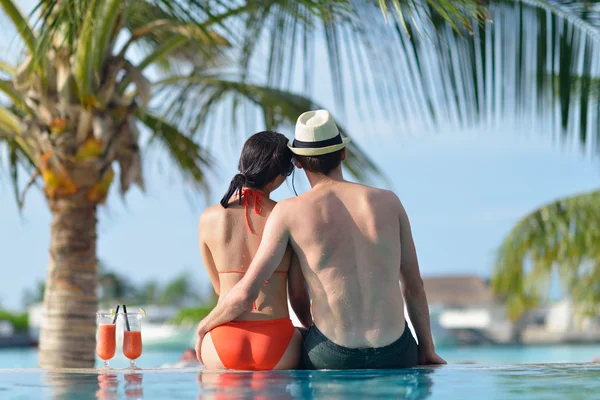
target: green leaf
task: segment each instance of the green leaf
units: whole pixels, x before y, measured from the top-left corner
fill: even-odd
[[[200,71],[188,76],[174,77],[158,82],[157,86],[166,86],[171,87],[180,82],[184,87],[179,91],[175,90],[171,97],[176,98],[170,107],[172,120],[176,120],[178,114],[183,114],[197,123],[193,126],[186,126],[185,129],[196,132],[205,126],[208,117],[226,102],[236,99],[248,102],[258,107],[264,116],[264,122],[267,129],[275,129],[284,124],[294,124],[300,114],[306,111],[322,108],[319,104],[304,96],[274,88],[227,79]],[[347,159],[345,165],[349,172],[359,180],[367,180],[375,176],[385,178],[375,164],[353,140],[347,148]],[[242,106],[239,101],[234,103],[231,114],[233,119],[237,118],[237,107]],[[343,136],[348,136],[342,124],[337,122]],[[194,101],[186,97],[186,93],[190,93]]]
[[[558,270],[566,291],[576,303],[583,306],[589,305],[587,297],[591,290],[597,290],[583,276],[600,274],[600,266],[596,263],[600,256],[600,219],[597,211],[600,207],[600,191],[596,190],[592,192],[559,199],[537,209],[521,219],[504,240],[498,252],[492,282],[492,287],[496,293],[507,298],[511,305],[519,304],[518,310],[513,308],[512,312],[517,316],[521,313],[537,305],[549,293],[549,283],[553,273]]]
[[[30,115],[33,115],[31,109],[27,106],[23,100],[21,95],[14,87],[12,81],[0,80],[0,91],[6,94],[13,102],[16,107]]]
[[[104,58],[108,52],[107,46],[112,45],[112,38],[116,22],[122,7],[123,0],[107,0],[104,5],[102,14],[95,33],[95,43],[93,55],[94,69],[95,73],[100,73]]]
[[[9,138],[3,141],[0,134],[0,146],[5,145],[7,148],[7,160],[5,161],[2,157],[3,152],[0,150],[0,172],[7,170],[9,174],[9,180],[12,187],[15,200],[21,211],[23,204],[21,200],[19,183],[20,179],[20,171],[24,171],[31,174],[35,173],[36,167],[30,155],[30,151],[25,147],[25,142],[20,138],[16,137]]]
[[[21,134],[21,124],[19,118],[9,110],[3,107],[0,107],[0,131],[3,131],[14,136],[17,136]]]
[[[192,138],[188,137],[179,131],[176,127],[165,120],[148,112],[138,112],[138,117],[141,123],[151,130],[152,133],[149,145],[160,144],[166,150],[170,157],[182,173],[185,179],[203,190],[209,190],[206,181],[206,173],[213,162],[207,152],[198,145]]]
[[[15,76],[16,74],[16,68],[5,62],[1,60],[0,61],[0,71],[4,71],[6,73],[11,76]]]
[[[0,0],[0,4],[9,18],[10,18],[21,37],[25,43],[27,47],[31,53],[35,53],[37,47],[37,43],[36,38],[33,31],[30,26],[27,20],[20,11],[17,5],[11,0]]]
[[[166,42],[160,46],[156,48],[153,52],[144,58],[137,66],[140,71],[142,71],[149,66],[155,62],[159,60],[164,58],[188,42],[190,40],[183,36],[174,36]]]
[[[87,7],[84,19],[82,29],[77,45],[77,49],[75,57],[75,65],[74,72],[79,92],[80,103],[85,106],[90,100],[90,96],[92,88],[92,73],[94,46],[94,42],[93,37],[95,20],[98,16],[96,11],[98,0],[92,0]]]

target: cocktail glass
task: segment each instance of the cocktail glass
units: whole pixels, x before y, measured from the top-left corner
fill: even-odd
[[[116,325],[114,322],[114,314],[106,312],[97,312],[97,323],[98,329],[97,340],[96,353],[104,362],[104,367],[108,368],[109,364],[108,361],[114,357],[116,350]]]
[[[141,356],[142,352],[142,344],[141,329],[143,314],[135,312],[133,313],[122,314],[126,318],[125,325],[123,343],[123,353],[130,361],[130,368],[136,368],[135,360]]]

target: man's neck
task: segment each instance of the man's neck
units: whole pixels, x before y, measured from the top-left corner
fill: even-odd
[[[345,179],[343,177],[341,166],[333,171],[328,175],[318,173],[314,173],[307,171],[306,172],[307,177],[310,183],[313,188],[320,185],[329,183],[338,182],[345,182]]]

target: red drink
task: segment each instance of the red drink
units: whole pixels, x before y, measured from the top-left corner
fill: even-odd
[[[129,360],[134,360],[140,357],[142,353],[142,344],[141,331],[124,331],[123,353]]]
[[[98,334],[96,352],[98,356],[105,361],[109,360],[114,357],[116,350],[116,324],[101,324],[98,328]]]

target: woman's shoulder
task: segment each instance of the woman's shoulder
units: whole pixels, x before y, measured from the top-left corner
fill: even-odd
[[[217,220],[221,218],[225,210],[220,204],[215,204],[217,205],[210,206],[204,210],[201,214],[199,218],[199,225],[201,226],[209,224],[213,224]]]

